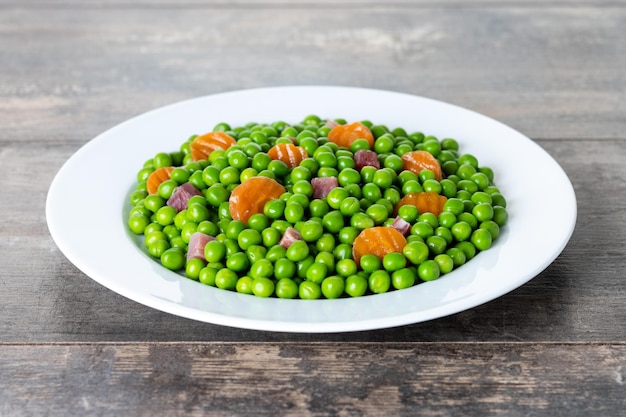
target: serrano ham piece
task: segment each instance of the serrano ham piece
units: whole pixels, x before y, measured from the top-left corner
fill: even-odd
[[[400,217],[398,215],[394,220],[391,226],[405,236],[407,236],[409,233],[411,226],[411,224]]]
[[[187,260],[197,258],[205,260],[204,250],[206,245],[209,241],[216,240],[216,238],[212,236],[199,232],[194,232],[190,237],[189,243],[188,245]]]
[[[171,196],[167,201],[167,205],[173,207],[179,212],[187,208],[187,204],[190,198],[196,195],[204,195],[190,183],[185,183],[175,188]]]
[[[323,198],[327,196],[330,191],[338,186],[338,181],[336,177],[316,177],[311,180],[311,184],[313,188],[313,198]]]
[[[358,150],[354,155],[354,159],[357,171],[359,171],[365,166],[372,166],[376,168],[376,169],[380,169],[380,164],[376,152],[368,150]]]
[[[286,249],[289,248],[290,245],[297,240],[302,240],[301,235],[296,229],[292,227],[288,227],[286,230],[279,243],[282,246]]]

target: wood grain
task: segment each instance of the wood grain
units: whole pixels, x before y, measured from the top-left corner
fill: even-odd
[[[64,8],[34,9],[14,6],[3,9],[0,19],[0,142],[40,140],[85,142],[101,132],[133,116],[172,102],[218,92],[264,86],[306,84],[348,85],[400,91],[435,98],[467,107],[495,118],[537,139],[621,139],[626,128],[626,97],[619,92],[626,83],[626,9],[622,7],[595,7],[586,2],[576,7],[428,7],[371,9],[368,5],[348,9],[302,8],[274,8],[250,7],[206,9],[201,7],[131,8],[71,8],[68,2]]]
[[[626,367],[626,346],[622,344],[397,344],[274,344],[179,344],[0,345],[0,414],[7,416],[39,415],[44,409],[47,416],[86,415],[131,415],[135,416],[206,415],[232,416],[236,415],[275,416],[300,415],[357,415],[492,416],[618,416],[625,406],[623,381]]]

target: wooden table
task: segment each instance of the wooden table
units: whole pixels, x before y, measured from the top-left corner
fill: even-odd
[[[356,415],[367,414],[451,416],[474,415],[619,416],[626,410],[626,309],[624,245],[626,238],[626,4],[622,1],[561,0],[524,2],[520,0],[474,2],[399,0],[390,3],[359,0],[305,2],[281,0],[222,1],[122,0],[0,0],[0,370],[0,416],[134,415]],[[265,86],[317,84],[356,86],[401,91],[454,103],[493,117],[528,135],[559,162],[573,182],[578,202],[578,222],[571,241],[556,261],[525,286],[482,306],[433,321],[391,329],[335,334],[297,334],[251,331],[202,323],[159,312],[124,298],[90,280],[65,258],[48,235],[44,207],[48,188],[56,172],[73,153],[97,134],[135,115],[175,101],[225,91]]]

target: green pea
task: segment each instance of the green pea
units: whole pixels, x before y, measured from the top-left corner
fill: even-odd
[[[149,217],[144,215],[136,215],[130,217],[128,221],[128,225],[130,230],[135,234],[139,235],[143,234],[147,226],[151,224]]]
[[[492,220],[488,220],[482,222],[479,227],[480,229],[484,229],[488,230],[492,237],[492,240],[496,240],[499,236],[500,232],[500,228],[497,223]]]
[[[172,247],[171,246],[168,240],[159,240],[155,242],[154,242],[149,246],[148,247],[148,253],[155,258],[159,258],[160,259],[164,252]]]
[[[291,173],[291,177],[294,182],[294,184],[298,181],[310,181],[312,177],[311,171],[307,168],[302,166],[297,166],[292,169]]]
[[[493,219],[494,214],[494,210],[490,203],[479,203],[474,206],[472,210],[472,214],[476,217],[477,221],[481,222]]]
[[[237,281],[235,288],[236,292],[244,294],[253,294],[252,288],[253,280],[251,277],[247,276],[241,276]]]
[[[360,232],[360,230],[354,227],[350,226],[346,226],[341,229],[338,234],[338,239],[340,243],[348,244],[352,245],[354,241]]]
[[[157,194],[165,200],[169,199],[178,185],[174,180],[170,179],[165,181],[164,181],[159,185],[157,190]]]
[[[391,285],[391,279],[387,271],[382,270],[378,270],[373,272],[369,275],[368,282],[368,286],[370,291],[376,294],[384,293],[388,291]]]
[[[382,198],[382,194],[381,190],[376,184],[372,183],[367,183],[362,187],[362,191],[363,197],[372,202],[376,202]]]
[[[205,258],[208,262],[220,262],[225,257],[226,253],[226,249],[225,245],[221,242],[217,240],[213,240],[206,243],[204,250],[204,254]]]
[[[247,255],[243,252],[237,252],[226,258],[226,266],[233,271],[238,272],[242,272],[249,268],[250,264]]]
[[[381,269],[382,263],[380,259],[376,255],[370,254],[366,254],[361,257],[360,262],[361,269],[366,272],[371,273],[377,270]]]
[[[451,232],[448,228],[441,226],[440,226],[435,229],[435,236],[438,236],[443,238],[447,243],[447,244],[451,244],[453,240],[453,236]]]
[[[185,253],[182,249],[178,248],[171,248],[164,251],[161,256],[160,260],[162,265],[166,268],[173,271],[177,271],[183,268],[185,264]]]
[[[352,246],[348,244],[343,243],[339,243],[335,248],[333,252],[334,257],[338,260],[348,259],[352,257]]]
[[[373,177],[373,184],[377,185],[380,189],[388,189],[393,184],[394,176],[388,171],[383,169],[376,171]]]
[[[166,205],[157,210],[155,218],[158,224],[165,226],[170,225],[174,223],[177,215],[176,209],[172,207]],[[185,213],[186,216],[186,210]]]
[[[295,203],[288,203],[285,207],[284,212],[284,216],[287,221],[293,224],[300,221],[304,218],[305,209],[301,204]]]
[[[443,253],[434,257],[434,261],[438,264],[440,271],[441,274],[446,274],[452,271],[454,267],[454,261],[450,255]]]
[[[351,226],[361,230],[367,229],[375,226],[374,220],[368,215],[366,213],[358,212],[351,216],[350,221]]]
[[[405,195],[412,193],[418,193],[424,191],[424,190],[421,184],[416,180],[410,180],[405,182],[402,186],[402,194]]]
[[[414,285],[416,280],[416,274],[412,268],[403,268],[394,271],[391,276],[391,285],[396,289],[403,289],[408,288]]]
[[[309,254],[309,248],[306,242],[299,240],[294,242],[287,248],[286,255],[289,260],[296,262],[304,260]]]
[[[280,160],[272,160],[268,165],[267,169],[277,178],[281,178],[286,176],[290,171],[288,165],[284,162]]]
[[[197,223],[193,222],[190,222],[186,224],[185,225],[181,231],[181,237],[186,244],[188,244],[192,235],[197,231]]]
[[[340,201],[339,209],[342,215],[347,217],[355,214],[360,211],[360,201],[355,197],[349,196]]]
[[[349,196],[349,192],[342,187],[335,187],[327,194],[326,200],[329,206],[333,209],[339,209],[341,202]]]
[[[269,297],[274,293],[275,287],[274,281],[266,277],[260,277],[254,279],[252,283],[252,291],[254,295],[260,297],[265,298]]]
[[[336,244],[334,235],[329,233],[324,233],[319,239],[316,243],[316,248],[318,252],[332,252],[334,249]]]
[[[489,249],[491,247],[493,239],[491,234],[488,230],[484,229],[476,229],[472,234],[470,239],[472,244],[479,250],[482,251]]]
[[[325,263],[319,262],[315,262],[306,270],[306,279],[309,281],[314,282],[320,285],[326,277],[328,272],[328,267]]]
[[[358,297],[363,296],[366,292],[368,288],[368,282],[363,276],[359,275],[350,275],[345,281],[345,287],[344,289],[345,293],[352,297]]]
[[[417,265],[417,274],[420,279],[424,281],[432,281],[437,279],[440,277],[441,273],[439,265],[436,261],[432,260],[427,260]]]
[[[282,246],[278,244],[269,248],[266,255],[266,259],[270,260],[270,261],[275,263],[276,262],[280,259],[285,257],[286,255],[286,249]]]
[[[228,290],[235,290],[238,279],[238,276],[236,272],[232,270],[227,268],[223,268],[218,271],[215,277],[215,284],[218,288]]]
[[[266,202],[264,206],[263,212],[265,216],[269,218],[274,220],[282,218],[286,205],[286,201],[279,199],[274,199]]]
[[[219,269],[212,267],[207,265],[207,266],[200,271],[199,277],[199,281],[204,284],[206,285],[215,286],[215,280],[217,273]]]
[[[374,148],[375,152],[379,154],[383,154],[391,152],[395,146],[395,142],[392,135],[388,134],[384,134],[377,138],[374,143]]]
[[[269,165],[272,160],[270,156],[263,152],[258,152],[260,153],[255,154],[253,158],[251,163],[251,167],[255,169],[258,172],[260,172],[267,169]]]
[[[424,181],[422,185],[424,191],[429,192],[433,192],[438,194],[442,194],[443,189],[441,183],[435,179],[429,179],[425,181]]]
[[[262,243],[262,236],[260,232],[254,229],[244,229],[238,234],[237,239],[238,244],[241,249],[245,251],[252,245],[258,245]]]
[[[199,280],[199,276],[201,271],[206,265],[205,260],[198,258],[192,258],[186,262],[185,269],[185,275],[189,278],[195,280]]]
[[[321,289],[319,284],[311,281],[304,281],[300,283],[298,292],[300,298],[306,300],[319,299],[322,295]]]
[[[419,223],[420,222],[427,223],[433,227],[434,228],[438,227],[439,225],[439,221],[437,216],[430,212],[424,212],[426,213],[422,213],[418,218]]]
[[[471,242],[467,241],[463,241],[456,244],[455,247],[461,250],[462,250],[466,257],[466,261],[468,261],[472,259],[476,254],[476,248]]]
[[[328,299],[334,299],[338,298],[342,295],[344,291],[345,285],[344,279],[337,276],[332,276],[324,279],[320,287],[323,295]]]
[[[164,206],[165,202],[165,199],[160,196],[156,194],[151,194],[153,195],[148,195],[143,201],[143,206],[147,209],[151,211],[153,213],[157,212],[160,208]]]
[[[335,270],[340,276],[345,277],[356,274],[357,272],[357,263],[352,259],[349,258],[345,259],[341,259],[336,263]]]
[[[356,169],[352,168],[345,168],[341,170],[338,176],[338,182],[341,187],[345,187],[349,184],[356,184],[360,183],[361,179],[361,175]]]
[[[250,264],[251,265],[259,261],[259,260],[266,259],[267,249],[266,247],[259,245],[251,245],[245,252],[247,257]]]
[[[454,248],[449,248],[446,252],[447,255],[452,259],[454,267],[458,267],[464,264],[465,264],[466,260],[465,252],[457,247],[452,247]]]
[[[507,223],[508,219],[508,213],[506,209],[504,207],[500,206],[494,206],[493,208],[494,212],[493,216],[493,220],[498,226],[502,227]]]
[[[295,195],[299,195],[305,198],[307,208],[310,201],[308,199],[312,197],[313,193],[313,188],[310,182],[306,180],[300,180],[295,182],[292,187],[292,191]]]
[[[293,299],[297,297],[299,291],[298,286],[292,279],[288,278],[282,278],[278,280],[275,286],[275,293],[278,298],[287,299]]]
[[[403,253],[397,252],[393,252],[385,254],[382,260],[382,265],[385,270],[391,272],[399,270],[405,268],[407,260]]]
[[[337,155],[337,170],[339,171],[339,175],[343,170],[348,169],[354,169],[356,168],[356,164],[354,160],[352,155],[350,153],[349,157],[348,155]],[[359,182],[360,180],[360,173],[359,175]]]
[[[223,184],[218,183],[209,187],[206,191],[205,195],[208,202],[214,207],[219,207],[220,204],[229,200],[230,193]]]
[[[329,274],[330,273],[331,274],[335,272],[335,257],[333,253],[332,252],[328,252],[322,251],[317,254],[314,259],[315,264],[316,263],[320,263],[326,265]]]
[[[429,223],[423,222],[416,222],[411,228],[410,232],[412,235],[416,235],[421,237],[422,239],[426,239],[431,236],[434,235],[434,229]]]
[[[297,267],[296,263],[286,258],[278,259],[274,265],[274,275],[277,279],[286,278],[292,278],[296,276],[297,271]]]
[[[437,255],[445,252],[448,244],[446,240],[440,236],[434,235],[426,238],[426,243],[431,253]]]
[[[439,218],[438,218],[440,226],[449,229],[457,222],[457,218],[455,214],[451,212],[449,212],[443,211],[439,216]]]
[[[301,235],[303,240],[307,242],[315,242],[319,240],[322,236],[324,232],[324,228],[322,224],[315,221],[308,220],[310,221],[305,221],[300,230]]]
[[[374,175],[377,171],[377,168],[376,168],[372,166],[366,166],[362,167],[360,172],[361,178],[363,183],[371,183],[373,180]]]
[[[444,203],[443,210],[445,212],[450,212],[457,216],[464,212],[464,206],[462,200],[458,198],[448,198],[446,202]]]
[[[227,237],[230,239],[237,240],[239,235],[242,231],[246,229],[246,225],[240,220],[231,220],[228,224],[228,225],[225,232]]]
[[[339,232],[344,226],[344,218],[339,210],[333,210],[322,217],[322,223],[326,231],[330,233],[335,234]]]
[[[379,225],[383,223],[388,217],[389,213],[387,209],[384,205],[376,203],[370,206],[366,210],[366,214],[374,220],[375,224]],[[409,207],[408,205],[403,207]]]

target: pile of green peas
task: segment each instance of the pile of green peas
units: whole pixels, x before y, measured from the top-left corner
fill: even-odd
[[[411,287],[421,282],[435,280],[468,262],[479,252],[489,249],[507,222],[506,200],[494,182],[493,170],[479,164],[475,155],[459,153],[459,143],[453,138],[440,139],[398,127],[393,129],[365,120],[360,122],[370,129],[375,139],[373,150],[366,139],[357,139],[348,150],[328,141],[329,125],[317,115],[309,115],[296,125],[280,121],[272,123],[254,123],[233,127],[226,123],[218,123],[213,130],[225,132],[237,141],[230,149],[213,151],[207,160],[192,161],[188,144],[197,136],[192,136],[173,152],[160,152],[146,162],[137,175],[137,186],[130,196],[129,230],[143,236],[147,252],[165,267],[207,285],[262,297],[313,299],[363,296]],[[263,212],[252,215],[247,225],[229,215],[229,195],[235,187],[253,176],[267,176],[283,184],[287,191],[280,198],[266,202]],[[386,254],[383,259],[366,253],[357,265],[352,255],[352,244],[362,230],[377,226],[390,226],[397,215],[412,225],[403,251]],[[438,181],[431,170],[423,170],[417,174],[403,169],[402,154],[415,150],[427,150],[440,161],[444,177]],[[434,192],[447,198],[442,214],[420,213],[415,206],[407,205],[394,209],[403,196],[423,191]],[[266,151],[278,143],[294,142],[309,154],[298,166],[290,169],[283,161],[270,159]],[[188,200],[187,208],[179,212],[166,204],[175,188],[188,182],[203,193]],[[205,244],[204,259],[186,259],[190,237],[197,231],[217,238]],[[339,185],[324,198],[314,198],[311,180],[316,177],[336,177]],[[160,167],[174,167],[168,180],[161,183],[156,194],[147,194],[146,181],[151,172]],[[361,148],[377,152],[381,169],[367,166],[357,171],[354,155]],[[299,231],[302,237],[286,249],[278,243],[289,226]],[[334,123],[345,124],[346,120],[334,118]]]

